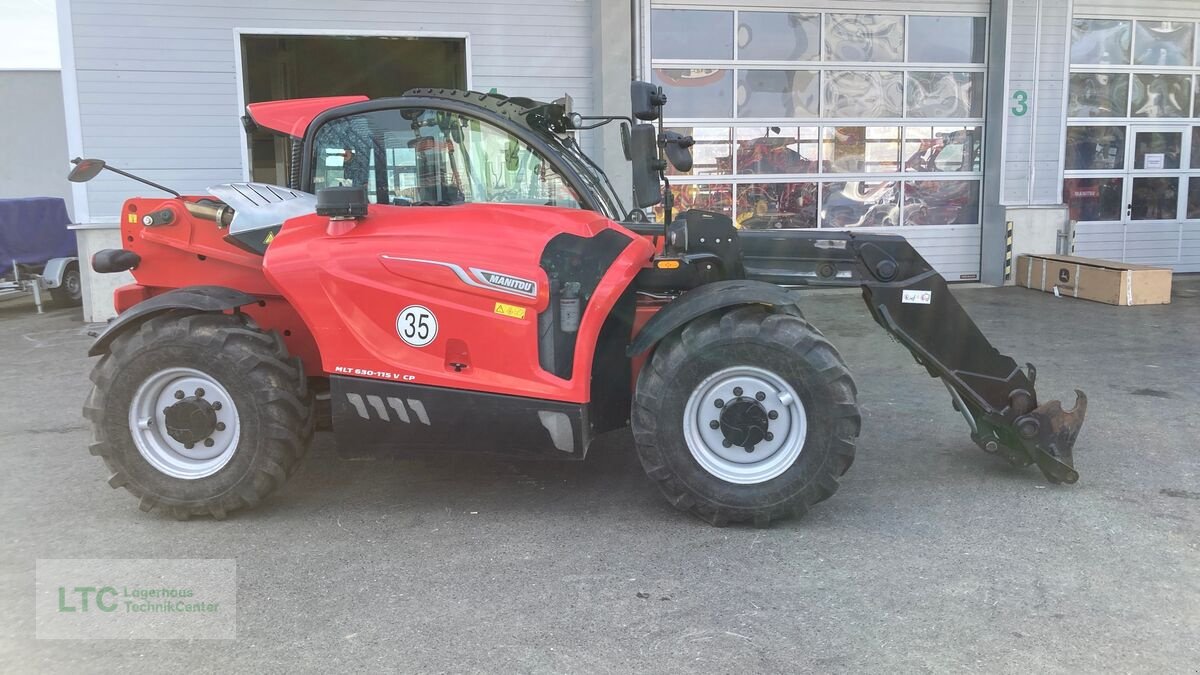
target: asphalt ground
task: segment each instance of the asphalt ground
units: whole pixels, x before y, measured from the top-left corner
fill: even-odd
[[[79,412],[88,389],[87,328],[70,309],[36,315],[26,300],[0,303],[0,513],[0,669],[6,672],[218,671],[587,672],[1196,672],[1200,667],[1200,342],[1200,279],[1177,276],[1170,306],[1119,308],[1020,289],[956,289],[956,294],[999,350],[1039,366],[1038,391],[1044,399],[1087,390],[1091,405],[1075,454],[1082,480],[1074,486],[1049,486],[1036,469],[1015,470],[976,449],[944,389],[870,320],[856,294],[836,293],[804,298],[805,313],[838,346],[857,377],[864,421],[858,456],[837,494],[804,517],[762,530],[745,527],[714,528],[669,507],[641,471],[627,431],[600,438],[585,463],[530,463],[471,457],[365,462],[338,461],[329,434],[319,434],[306,466],[260,508],[219,521],[141,513],[127,492],[110,489],[102,462],[86,452],[90,434]],[[38,558],[235,558],[237,562],[237,639],[231,640],[37,640],[34,636],[34,569]]]

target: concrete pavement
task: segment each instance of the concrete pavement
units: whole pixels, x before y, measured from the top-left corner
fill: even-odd
[[[1038,365],[1042,399],[1087,390],[1092,406],[1075,454],[1082,481],[1072,487],[1049,486],[1036,469],[1014,470],[977,450],[943,388],[874,325],[853,293],[805,298],[806,315],[839,347],[857,377],[864,420],[858,455],[838,494],[799,520],[764,529],[711,527],[670,508],[642,473],[626,431],[601,438],[584,464],[526,463],[468,457],[342,463],[324,433],[298,475],[261,507],[218,522],[140,513],[129,494],[108,488],[102,461],[87,454],[89,433],[79,411],[89,386],[86,328],[70,310],[38,316],[22,301],[0,304],[0,448],[7,462],[0,476],[0,590],[0,669],[9,672],[153,670],[488,672],[1096,672],[1194,672],[1200,665],[1200,353],[1200,279],[1179,277],[1171,306],[1119,308],[1017,289],[956,289],[956,294],[1000,351]],[[49,641],[33,639],[33,578],[36,558],[237,558],[237,641]]]

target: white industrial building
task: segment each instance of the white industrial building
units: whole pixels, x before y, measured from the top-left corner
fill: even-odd
[[[247,101],[360,92],[373,97],[397,95],[414,86],[458,86],[551,100],[569,93],[580,112],[625,114],[632,75],[662,84],[670,97],[667,123],[697,137],[695,168],[673,180],[681,203],[727,212],[745,227],[899,228],[948,279],[1004,282],[1010,229],[1017,249],[1046,252],[1073,247],[1076,254],[1200,271],[1200,7],[1194,0],[930,0],[919,4],[889,0],[837,0],[806,4],[799,0],[447,0],[438,4],[405,0],[264,0],[250,4],[226,0],[58,0],[67,137],[70,155],[95,156],[188,193],[243,177],[270,181],[286,175],[287,154],[272,138],[247,135],[239,121]],[[122,199],[141,188],[113,175],[73,187],[76,220],[111,234]],[[614,136],[585,142],[620,183],[626,171]]]

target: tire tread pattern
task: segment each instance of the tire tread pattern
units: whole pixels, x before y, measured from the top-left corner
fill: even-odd
[[[88,452],[102,458],[112,474],[107,483],[115,489],[123,487],[139,500],[139,509],[147,512],[159,507],[175,518],[184,520],[197,515],[207,515],[222,520],[231,512],[255,506],[280,487],[295,471],[306,455],[314,432],[314,402],[299,359],[289,356],[279,333],[262,331],[245,314],[167,312],[153,316],[118,337],[91,372],[90,378],[94,385],[84,405],[84,416],[91,421],[93,436]],[[116,456],[117,448],[104,419],[106,395],[118,373],[147,349],[162,344],[185,345],[200,349],[217,351],[241,366],[252,386],[264,438],[261,457],[250,475],[245,475],[234,488],[213,498],[172,503],[148,493],[127,475]]]
[[[672,505],[683,511],[687,511],[716,526],[749,521],[757,527],[766,527],[781,519],[802,517],[812,506],[832,496],[839,487],[838,477],[844,475],[854,461],[856,440],[861,427],[856,386],[842,357],[820,332],[795,311],[773,311],[760,304],[736,307],[696,319],[662,341],[644,366],[638,380],[632,414],[632,427],[637,450],[645,471]],[[736,507],[721,503],[688,486],[674,471],[659,444],[660,406],[673,375],[685,368],[693,355],[719,340],[730,338],[769,344],[784,348],[809,363],[817,373],[823,390],[832,394],[830,427],[833,432],[827,457],[804,489],[756,508]]]

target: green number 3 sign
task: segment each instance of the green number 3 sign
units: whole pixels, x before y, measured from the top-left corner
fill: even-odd
[[[1028,102],[1029,96],[1027,92],[1023,90],[1017,90],[1012,94],[1012,98],[1015,104],[1010,110],[1011,114],[1018,117],[1023,116],[1028,112]]]

